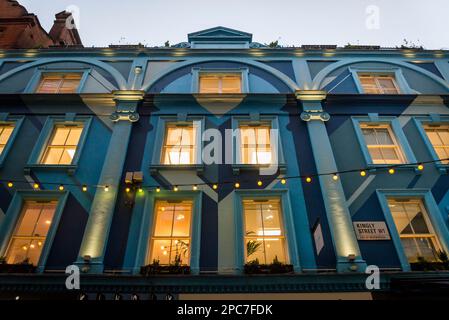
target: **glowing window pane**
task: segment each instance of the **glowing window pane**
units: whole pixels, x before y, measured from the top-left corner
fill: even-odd
[[[282,225],[280,199],[270,199],[265,201],[249,200],[244,199],[243,204],[245,230],[245,234],[244,238],[245,244],[246,261],[249,262],[258,259],[261,264],[271,264],[275,258],[282,262],[287,262],[287,257],[285,243],[285,239]]]
[[[364,93],[369,94],[398,94],[399,92],[398,87],[396,83],[394,75],[363,74],[359,74],[359,79],[363,89]]]
[[[431,261],[438,261],[437,252],[440,248],[440,246],[427,214],[425,207],[420,199],[389,199],[388,201],[390,210],[392,215],[404,249],[406,256],[410,262],[416,262],[419,256]]]
[[[373,163],[376,164],[400,164],[405,162],[405,158],[403,155],[402,150],[398,144],[391,129],[389,125],[371,126],[367,124],[360,124],[364,138]]]
[[[41,80],[36,91],[38,93],[52,94],[59,93],[76,93],[80,83],[82,75],[81,73],[58,74],[56,73],[52,74],[50,73],[43,75]]]
[[[193,201],[181,201],[172,203],[167,201],[157,200],[155,207],[155,225],[152,237],[148,262],[151,263],[155,260],[159,260],[159,264],[174,264],[176,259],[181,259],[181,264],[190,265],[190,232]]]
[[[166,130],[166,134],[162,159],[163,164],[179,165],[192,164],[196,163],[196,126],[192,124],[184,126],[179,126],[168,124]]]
[[[20,219],[10,240],[6,256],[8,263],[18,263],[23,262],[26,260],[30,263],[37,265],[39,261],[42,249],[45,243],[46,238],[53,219],[56,208],[57,202],[53,201],[52,202],[42,203],[31,201],[29,201],[24,203]]]
[[[429,125],[424,127],[426,133],[434,149],[437,154],[439,159],[449,159],[449,125],[439,126],[438,127]],[[442,163],[447,164],[449,163],[449,160],[443,160]]]
[[[205,73],[199,75],[199,93],[215,93],[219,94],[224,93],[241,93],[241,76],[238,74],[213,74]]]
[[[44,153],[41,163],[43,164],[60,165],[64,165],[71,164],[75,155],[79,141],[83,128],[80,124],[77,126],[56,126],[53,131],[52,135]]]
[[[270,130],[270,126],[250,126],[242,124],[239,128],[240,144],[240,155],[240,163],[245,164],[268,164],[272,163],[273,157],[271,143]]]

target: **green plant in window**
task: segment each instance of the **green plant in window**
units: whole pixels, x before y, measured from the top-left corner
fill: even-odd
[[[152,264],[152,266],[156,267],[160,265],[160,260],[158,259],[153,259]]]
[[[247,258],[254,254],[259,250],[262,245],[262,242],[254,240],[248,240],[248,241],[246,244],[247,254]],[[247,236],[255,233],[253,231],[249,231],[245,233]]]

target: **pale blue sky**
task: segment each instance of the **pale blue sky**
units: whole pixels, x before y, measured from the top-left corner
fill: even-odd
[[[140,42],[149,46],[162,45],[168,39],[171,44],[186,41],[188,33],[220,25],[252,33],[254,41],[266,43],[279,39],[281,45],[320,44],[376,44],[384,46],[402,45],[404,38],[428,49],[449,49],[449,0],[300,0],[133,0],[19,0],[29,11],[38,15],[44,28],[49,30],[53,22],[54,14],[72,5],[78,6],[80,14],[79,30],[85,46],[106,46],[110,44],[135,44]],[[377,6],[379,14],[379,29],[370,29],[366,27],[367,18],[371,26],[376,26],[366,11],[368,6]]]

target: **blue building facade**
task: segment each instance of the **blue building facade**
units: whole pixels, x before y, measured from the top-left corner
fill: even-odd
[[[392,284],[403,281],[447,280],[447,274],[443,252],[449,252],[449,181],[447,174],[449,151],[449,56],[447,52],[405,48],[305,46],[298,48],[269,47],[252,41],[252,34],[220,27],[189,34],[188,41],[168,48],[123,47],[0,51],[0,181],[0,254],[4,266],[31,264],[33,274],[26,277],[14,272],[0,274],[3,296],[25,294],[25,287],[60,294],[73,294],[64,288],[66,266],[75,265],[81,269],[81,290],[90,294],[162,294],[169,292],[182,298],[204,294],[289,294],[296,297],[316,292],[373,296],[392,292]],[[365,286],[367,265],[380,269],[380,288],[372,292]],[[266,173],[262,170],[276,159],[276,170]],[[272,271],[277,261],[286,274]],[[169,274],[172,266],[186,274]],[[245,132],[255,138],[245,140]]]

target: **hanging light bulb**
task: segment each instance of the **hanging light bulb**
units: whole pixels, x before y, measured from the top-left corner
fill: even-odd
[[[174,186],[173,191],[177,192],[179,190],[178,186]]]
[[[218,185],[216,184],[214,184],[213,187],[214,190],[217,190],[218,189]]]
[[[360,170],[360,175],[363,177],[365,177],[367,173],[365,172],[367,171],[362,170],[361,172]]]
[[[396,171],[392,168],[391,168],[388,170],[389,174],[394,174],[395,172]]]
[[[128,194],[131,190],[128,186],[125,190]]]
[[[64,186],[62,185],[59,186],[59,191],[64,191]]]
[[[424,165],[423,164],[419,164],[417,168],[418,168],[419,172],[420,171],[424,170]]]
[[[259,180],[257,183],[258,186],[262,186],[263,184],[263,182]]]
[[[234,185],[236,189],[240,188],[240,183],[238,182],[236,182],[235,185]]]
[[[104,188],[104,191],[107,192],[109,191],[109,186],[106,185]]]
[[[336,181],[339,179],[339,176],[336,174],[333,174],[332,178],[335,182]]]
[[[312,178],[311,177],[307,177],[306,180],[307,183],[311,183],[312,182]]]
[[[88,186],[84,185],[83,184],[82,189],[83,192],[87,192],[87,187]]]
[[[194,191],[198,190],[198,186],[196,185],[194,185],[193,188]]]
[[[139,193],[143,193],[144,189],[143,191],[143,188],[139,188],[138,191]]]
[[[7,183],[7,185],[10,189],[11,188],[14,186],[13,181],[12,183],[11,181]]]
[[[158,194],[161,190],[161,188],[159,187],[158,188],[157,186],[156,191]]]
[[[37,190],[38,188],[39,190],[39,184],[38,183],[34,183],[33,188]]]
[[[281,179],[281,184],[285,185],[287,181],[285,180],[287,179]]]

